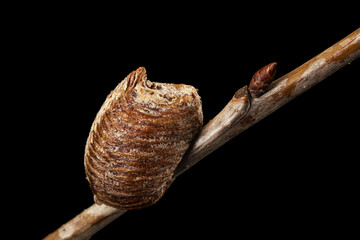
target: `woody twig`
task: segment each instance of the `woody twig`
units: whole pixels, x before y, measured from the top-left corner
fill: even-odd
[[[360,56],[360,28],[343,39],[297,68],[273,82],[259,94],[253,94],[251,98],[246,87],[238,90],[230,101],[220,113],[204,127],[199,136],[192,146],[185,155],[175,172],[173,176],[178,176],[215,150],[245,130],[261,120],[326,78],[344,66],[350,63]],[[67,239],[78,240],[88,239],[93,235],[118,217],[125,213],[126,211],[103,205],[94,204],[55,231],[43,239],[48,240],[63,240]]]

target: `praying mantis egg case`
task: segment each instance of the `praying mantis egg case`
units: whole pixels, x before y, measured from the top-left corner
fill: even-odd
[[[98,113],[92,125],[86,145],[84,161],[86,174],[96,203],[103,204],[121,209],[139,209],[152,205],[158,201],[173,181],[173,173],[191,143],[201,130],[203,122],[203,117],[200,97],[194,87],[182,84],[155,83],[148,80],[145,68],[141,67],[128,75],[108,96]]]

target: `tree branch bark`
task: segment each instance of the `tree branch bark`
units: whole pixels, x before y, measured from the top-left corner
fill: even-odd
[[[204,127],[198,138],[193,145],[185,155],[175,172],[174,177],[178,176],[212,152],[254,124],[258,122],[278,109],[285,104],[309,89],[347,64],[348,64],[360,56],[360,28],[310,60],[272,83],[269,90],[259,98],[250,99],[245,88],[239,89],[231,100],[219,114]],[[94,204],[58,229],[43,239],[46,240],[63,240],[67,239],[78,240],[82,240],[89,239],[91,236],[127,211],[117,209],[103,205]]]
[[[355,31],[343,39],[302,65],[272,83],[269,90],[265,94],[258,98],[251,99],[251,106],[245,116],[239,114],[237,120],[231,120],[236,123],[230,126],[226,120],[236,109],[243,110],[246,101],[238,102],[235,97],[237,93],[224,109],[212,120],[207,124],[201,132],[199,137],[177,168],[177,175],[185,171],[212,152],[254,124],[258,122],[278,109],[285,104],[306,91],[347,64],[348,64],[360,56],[360,28]],[[222,119],[222,121],[217,120]]]

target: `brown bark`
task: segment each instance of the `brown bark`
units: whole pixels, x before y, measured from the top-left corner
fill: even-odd
[[[344,66],[360,56],[360,28],[343,39],[299,67],[273,82],[270,86],[269,90],[260,97],[251,100],[251,106],[247,95],[241,90],[237,91],[232,99],[218,115],[204,127],[199,137],[185,156],[176,170],[175,175],[179,175],[195,164],[216,149],[224,144],[231,139],[278,109],[285,104],[323,80]],[[94,204],[54,232],[43,239],[47,240],[76,239],[88,239],[98,231],[125,212],[108,206]]]

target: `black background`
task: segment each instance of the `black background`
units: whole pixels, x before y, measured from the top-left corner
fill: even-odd
[[[204,122],[208,122],[225,106],[237,89],[249,83],[254,71],[271,62],[278,62],[278,77],[289,72],[357,29],[359,25],[330,11],[319,14],[310,10],[295,12],[292,6],[284,6],[286,11],[261,10],[252,6],[239,8],[232,6],[203,5],[182,8],[177,12],[179,6],[163,6],[168,11],[152,12],[146,8],[122,8],[116,13],[107,14],[84,10],[31,14],[18,22],[18,27],[10,37],[9,49],[12,53],[8,60],[9,65],[17,65],[10,77],[16,85],[9,91],[18,102],[11,101],[11,120],[17,127],[3,127],[12,131],[13,139],[9,139],[12,155],[10,164],[17,177],[9,182],[21,181],[6,189],[8,203],[16,204],[21,221],[13,219],[12,224],[31,227],[27,233],[35,239],[44,237],[93,203],[92,194],[85,178],[83,158],[85,144],[92,122],[106,97],[127,74],[141,66],[146,67],[150,81],[191,84],[198,89],[203,102]],[[191,236],[202,237],[218,236],[224,238],[251,236],[255,237],[308,236],[311,232],[317,236],[347,232],[356,226],[350,218],[357,210],[358,174],[355,167],[358,160],[358,103],[359,59],[342,69],[229,142],[179,177],[158,203],[146,209],[128,212],[96,234],[92,239],[153,238],[160,239]]]

